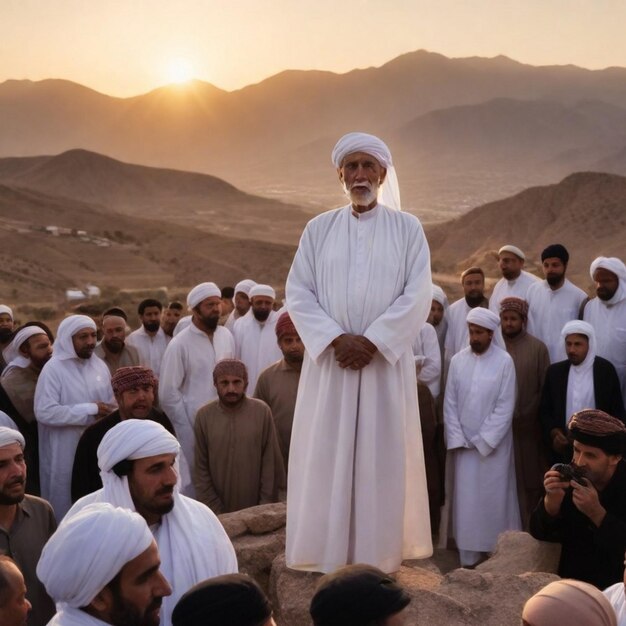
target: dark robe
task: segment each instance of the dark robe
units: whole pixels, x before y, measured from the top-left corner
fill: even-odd
[[[98,466],[97,449],[106,433],[122,421],[120,413],[116,410],[87,428],[80,438],[75,455],[72,474],[71,494],[73,503],[82,497],[103,487],[100,475],[100,470]],[[146,419],[150,419],[160,424],[175,436],[175,431],[168,417],[160,409],[153,408],[151,412]]]
[[[624,555],[626,551],[626,462],[622,459],[617,466],[615,473],[606,487],[599,495],[600,504],[608,511],[600,526],[596,527],[573,503],[571,489],[565,496],[558,516],[552,517],[545,512],[543,497],[530,517],[530,534],[537,539],[562,544],[558,573],[563,578],[572,578],[591,583],[602,590],[615,583],[622,581],[624,570]]]

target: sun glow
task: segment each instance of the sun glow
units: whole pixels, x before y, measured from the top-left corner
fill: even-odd
[[[190,81],[194,76],[194,71],[192,65],[187,59],[181,58],[177,58],[170,61],[167,68],[167,77],[169,82],[180,84]]]

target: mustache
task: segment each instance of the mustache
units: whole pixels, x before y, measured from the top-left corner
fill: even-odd
[[[20,477],[6,483],[6,486],[20,485],[24,485],[25,483],[25,479],[24,477]]]
[[[168,495],[173,494],[174,488],[174,486],[165,486],[158,490],[157,490],[156,494],[157,496],[164,495]]]

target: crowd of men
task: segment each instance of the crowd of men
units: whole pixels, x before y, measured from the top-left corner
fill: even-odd
[[[353,132],[339,140],[332,157],[350,204],[312,220],[306,228],[286,284],[287,304],[277,301],[274,287],[247,279],[230,288],[206,281],[190,289],[185,303],[145,299],[138,304],[139,328],[129,329],[127,312],[115,306],[94,317],[73,313],[60,322],[55,338],[46,325],[34,320],[16,327],[12,309],[0,304],[0,554],[0,624],[111,625],[205,624],[207,611],[216,616],[212,624],[274,625],[271,607],[256,582],[239,574],[235,551],[217,515],[287,499],[287,566],[324,573],[310,612],[316,626],[339,623],[401,625],[410,597],[387,576],[405,559],[430,557],[434,540],[459,550],[461,566],[474,567],[491,554],[501,531],[526,529],[539,539],[563,544],[558,573],[606,590],[612,604],[625,612],[623,579],[626,547],[626,266],[617,258],[597,257],[589,269],[596,290],[592,298],[565,278],[570,257],[563,244],[548,245],[541,254],[544,280],[524,270],[525,252],[510,243],[497,251],[501,277],[487,298],[484,269],[472,265],[459,274],[464,296],[450,305],[443,288],[432,284],[428,247],[418,219],[401,211],[391,154],[381,139]],[[540,625],[537,599],[526,623]]]

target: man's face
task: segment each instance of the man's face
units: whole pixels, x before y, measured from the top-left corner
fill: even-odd
[[[462,284],[465,296],[472,298],[479,298],[483,297],[484,289],[484,278],[482,274],[477,273],[466,275],[463,279]]]
[[[617,291],[619,284],[618,276],[612,272],[603,268],[598,268],[594,274],[594,280],[596,288],[596,293],[599,298],[604,301],[610,300]]]
[[[140,319],[146,331],[153,333],[157,331],[160,327],[161,311],[158,306],[149,306],[144,309],[143,315],[140,315]]]
[[[588,478],[594,485],[601,486],[606,485],[612,476],[618,463],[621,458],[619,455],[609,455],[605,452],[602,449],[581,443],[575,440],[573,444],[573,456],[572,461],[575,465],[584,469]]]
[[[248,311],[250,307],[250,301],[248,295],[243,292],[237,292],[234,298],[234,302],[235,308],[240,316],[245,315]]]
[[[164,331],[169,334],[173,333],[174,330],[178,322],[182,315],[182,311],[178,309],[165,308],[162,313],[161,324]]]
[[[134,460],[131,471],[128,475],[129,490],[136,509],[146,520],[160,521],[161,516],[170,512],[174,506],[174,490],[177,480],[177,474],[174,466],[176,454],[163,454],[140,459]]]
[[[21,447],[18,443],[14,443],[0,448],[0,505],[10,505],[18,503],[23,500],[25,493],[25,486],[27,471],[23,451]]]
[[[283,355],[286,362],[292,364],[298,364],[302,363],[304,354],[304,346],[298,334],[285,334],[278,342],[279,347]]]
[[[220,297],[213,296],[203,300],[194,308],[193,313],[194,317],[202,323],[208,330],[215,330],[217,327],[221,313],[222,302]]]
[[[45,333],[34,335],[23,343],[20,349],[37,369],[41,369],[51,357],[53,353],[53,347],[48,337]]]
[[[120,413],[123,419],[144,419],[148,417],[154,405],[154,389],[152,385],[143,384],[124,391],[116,397]]]
[[[376,202],[378,189],[385,179],[386,169],[371,155],[361,152],[356,152],[346,156],[338,172],[339,178],[352,204],[359,207],[367,207]]]
[[[508,310],[510,311],[505,311],[500,314],[501,324],[501,328],[503,336],[510,339],[517,337],[523,330],[524,324],[524,319],[518,312]]]
[[[18,568],[14,563],[4,563],[0,564],[3,569],[9,584],[9,588],[7,591],[8,598],[0,608],[0,623],[3,626],[26,626],[29,613],[32,607],[30,602],[26,598],[26,586],[23,576]]]
[[[103,320],[102,324],[103,340],[107,348],[114,354],[118,354],[124,349],[126,334],[126,324],[124,319],[116,316],[108,316]]]
[[[545,278],[549,285],[555,287],[560,285],[564,279],[566,270],[566,266],[560,258],[554,257],[550,257],[543,260],[542,266]]]
[[[106,596],[110,605],[105,617],[110,624],[129,626],[159,626],[162,598],[170,595],[172,591],[171,587],[159,569],[160,561],[158,550],[154,540],[149,548],[124,566],[113,584],[108,585],[101,593]]]
[[[11,317],[8,313],[0,313],[0,341],[7,341],[10,337],[13,331],[14,327],[14,323]]]
[[[512,280],[518,278],[524,265],[524,261],[511,252],[503,251],[499,256],[499,266],[503,277],[507,280]]]
[[[441,322],[443,318],[444,314],[444,308],[442,304],[435,300],[432,300],[430,312],[428,317],[427,322],[434,326],[438,326]]]
[[[77,356],[82,359],[89,359],[91,356],[96,346],[97,338],[96,330],[89,328],[85,328],[80,330],[74,335],[72,337],[73,346]]]
[[[469,322],[468,326],[469,330],[469,340],[472,351],[477,354],[482,354],[488,349],[491,343],[493,332],[485,328]]]
[[[220,402],[227,407],[234,407],[243,399],[247,385],[247,381],[244,381],[241,377],[229,375],[221,375],[216,380],[215,385]]]
[[[273,298],[266,296],[254,296],[251,300],[251,304],[254,317],[259,321],[262,322],[266,321],[273,308],[274,300]]]
[[[587,336],[580,334],[571,334],[566,336],[565,343],[566,354],[568,359],[572,365],[580,365],[585,359],[589,350],[589,341]]]

